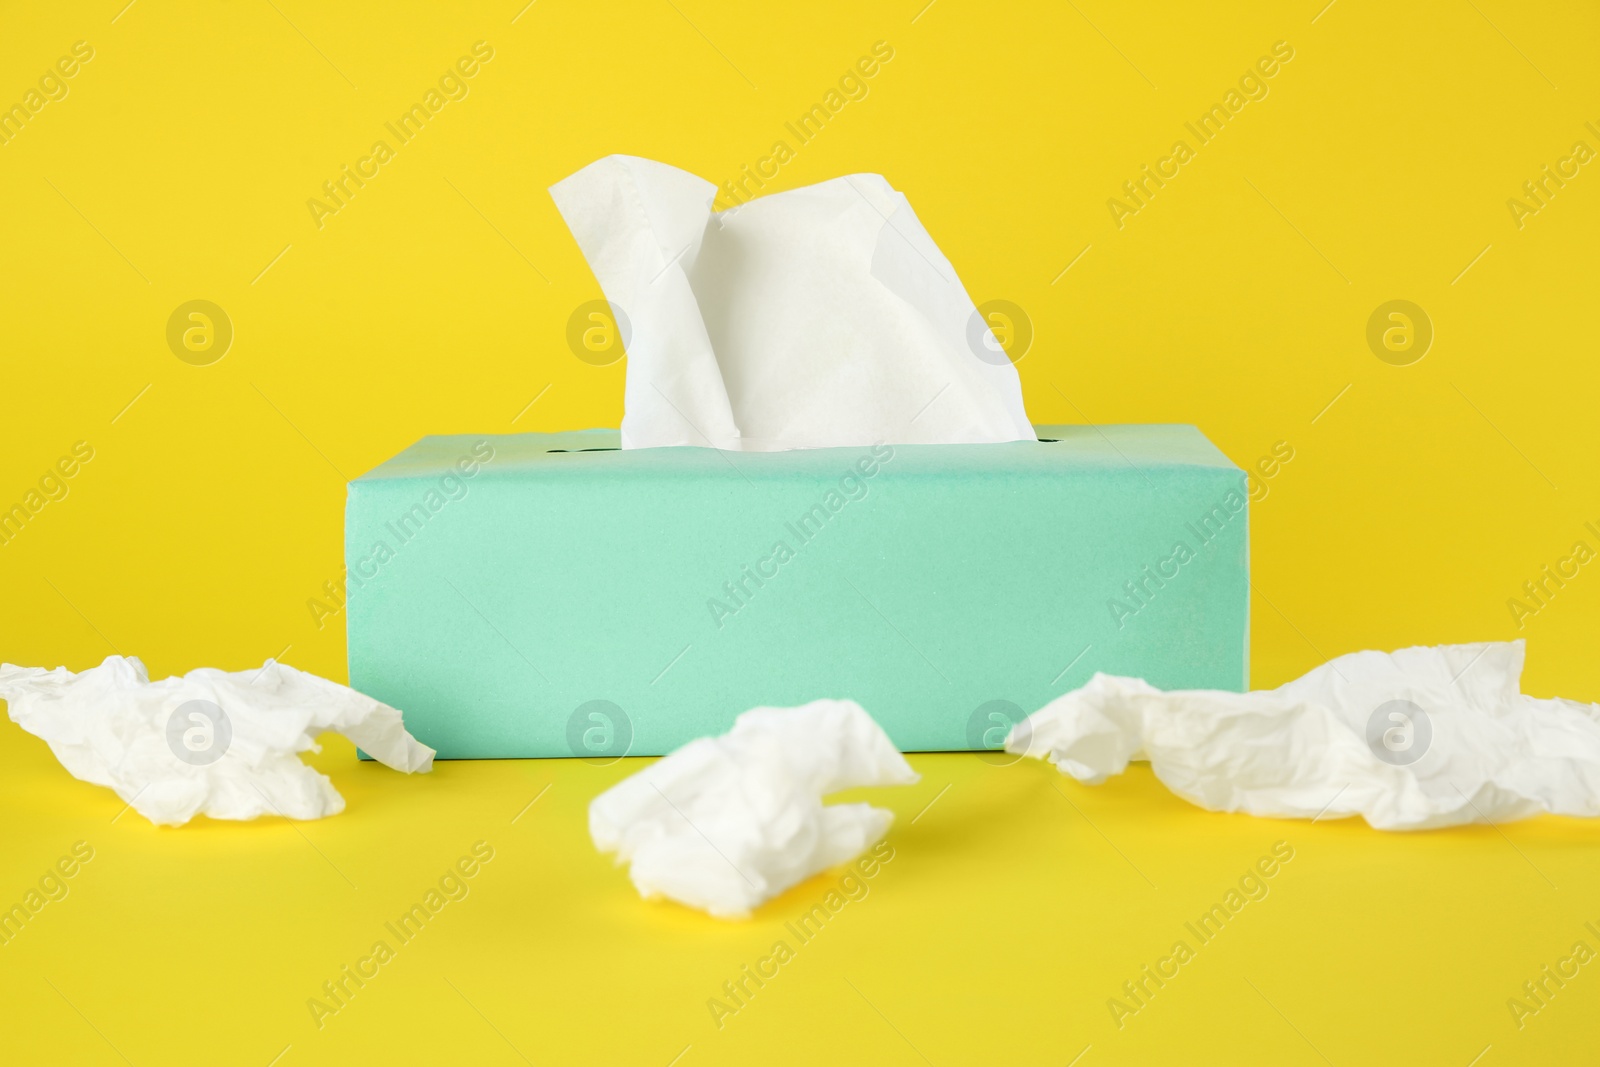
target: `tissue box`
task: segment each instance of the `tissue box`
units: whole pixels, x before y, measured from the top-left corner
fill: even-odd
[[[999,749],[1007,725],[1099,672],[1142,677],[1160,688],[1244,689],[1247,679],[1248,529],[1246,477],[1194,427],[1178,425],[1040,426],[1040,442],[958,445],[880,445],[753,454],[685,447],[619,451],[616,430],[520,435],[427,437],[349,485],[346,521],[348,651],[351,686],[403,710],[408,729],[443,758],[660,755],[696,737],[725,732],[739,713],[755,705],[795,706],[823,696],[858,700],[903,751]]]

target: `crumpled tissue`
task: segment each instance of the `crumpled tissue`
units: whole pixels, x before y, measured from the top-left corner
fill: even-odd
[[[816,873],[854,858],[886,835],[894,814],[864,803],[822,805],[823,796],[853,787],[913,784],[920,779],[876,722],[853,700],[820,700],[795,708],[758,707],[741,714],[728,734],[694,740],[598,796],[590,805],[590,833],[597,847],[631,865],[631,880],[646,899],[663,896],[722,918],[742,918],[763,902]]]
[[[1241,694],[1203,690],[1163,692],[1138,679],[1096,674],[1084,687],[1056,698],[1010,732],[1007,751],[1050,759],[1063,772],[1092,785],[1123,771],[1132,759],[1148,759],[1156,776],[1176,794],[1201,808],[1273,817],[1342,818],[1358,814],[1378,830],[1413,830],[1485,821],[1498,823],[1546,812],[1579,816],[1600,816],[1600,705],[1525,696],[1519,691],[1525,645],[1517,642],[1407,648],[1396,652],[1363,651],[1339,657],[1278,689]]]
[[[82,672],[0,665],[0,696],[8,700],[11,719],[48,743],[55,756],[74,777],[113,789],[128,805],[155,824],[180,825],[201,814],[217,819],[252,819],[269,813],[306,821],[342,812],[345,802],[327,778],[297,758],[298,751],[320,751],[314,740],[324,729],[339,732],[384,765],[407,773],[431,771],[434,752],[406,732],[399,711],[349,688],[269,659],[260,669],[237,672],[206,668],[152,682],[139,658],[112,655],[99,666]]]
[[[719,213],[712,210],[717,187],[691,173],[648,159],[617,155],[600,159],[551,187],[550,192],[608,299],[628,354],[622,448],[693,445],[748,451],[860,445],[1034,440],[1014,365],[906,199],[879,174],[857,174],[758,198]]]

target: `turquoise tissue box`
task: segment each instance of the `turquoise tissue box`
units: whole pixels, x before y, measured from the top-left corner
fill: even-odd
[[[348,656],[352,686],[403,711],[408,729],[445,758],[660,755],[696,737],[725,732],[739,713],[756,705],[792,706],[825,696],[859,701],[903,751],[998,749],[1008,725],[1100,672],[1142,677],[1158,687],[1242,690],[1247,682],[1248,525],[1246,477],[1194,427],[1178,425],[1040,426],[1040,443],[869,446],[755,454],[686,447],[620,451],[617,431],[427,437],[349,485],[346,522]]]

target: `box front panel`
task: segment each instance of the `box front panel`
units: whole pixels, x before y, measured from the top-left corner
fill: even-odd
[[[644,474],[608,467],[603,456],[570,466],[480,473],[464,496],[429,511],[427,477],[363,481],[352,487],[347,535],[351,572],[362,579],[349,602],[351,684],[402,709],[412,733],[447,757],[662,754],[696,736],[722,732],[746,708],[844,696],[861,702],[905,751],[981,748],[998,700],[1028,713],[1099,671],[1140,676],[1161,687],[1243,689],[1248,594],[1243,474],[1230,468],[1167,465],[1022,463],[1008,469],[940,462],[937,449],[879,446],[786,461],[745,455],[713,467],[699,461]]]

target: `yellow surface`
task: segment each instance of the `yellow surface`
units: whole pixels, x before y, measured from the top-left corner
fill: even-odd
[[[872,169],[906,192],[976,299],[1020,305],[1036,335],[1018,369],[1036,422],[1193,421],[1243,466],[1287,442],[1294,452],[1252,509],[1255,684],[1271,686],[1352,648],[1526,636],[1530,692],[1600,700],[1600,579],[1588,564],[1534,612],[1507,603],[1600,526],[1592,320],[1600,176],[1572,148],[1600,149],[1599,17],[1591,5],[1333,3],[1217,5],[823,3],[761,16],[707,0],[391,5],[380,13],[294,1],[11,6],[0,34],[0,105],[18,102],[81,40],[94,52],[0,149],[1,508],[41,491],[37,514],[0,549],[0,659],[86,668],[114,649],[144,657],[155,673],[259,664],[267,655],[342,680],[343,616],[317,626],[306,602],[340,573],[343,482],[424,434],[616,425],[625,364],[596,367],[566,349],[568,315],[600,293],[544,188],[602,154],[656,156],[721,182],[752,166],[880,40],[894,55],[779,171],[769,191]],[[79,840],[95,855],[0,955],[7,1061],[158,1064],[411,1062],[870,1063],[1434,1063],[1591,1063],[1600,1029],[1600,969],[1590,963],[1519,1030],[1505,1003],[1600,926],[1599,828],[1560,819],[1415,835],[1204,814],[1170,798],[1143,770],[1096,790],[1059,780],[1043,765],[992,768],[971,757],[916,757],[924,783],[878,799],[896,808],[895,859],[720,1030],[706,1005],[829,888],[828,878],[801,885],[742,926],[639,900],[585,839],[585,802],[631,768],[548,762],[454,763],[416,780],[357,763],[341,741],[315,759],[350,802],[346,814],[320,823],[149,827],[108,792],[69,779],[38,740],[0,728],[0,902],[18,900]],[[305,1004],[480,839],[496,850],[469,889],[318,1030]],[[1119,1029],[1106,1004],[1279,839],[1296,850],[1269,889]],[[336,214],[307,207],[480,40],[494,55]],[[195,299],[221,307],[234,333],[223,359],[195,366],[168,348],[168,319]],[[1368,318],[1393,299],[1423,308],[1435,335],[1422,360],[1368,348]],[[1281,40],[1294,53],[1208,145],[1185,130]],[[1107,206],[1146,165],[1179,169],[1135,214]],[[1549,165],[1572,175],[1536,213],[1522,188]],[[63,485],[41,479],[80,441],[94,452]],[[1163,165],[1183,138],[1194,158]]]

